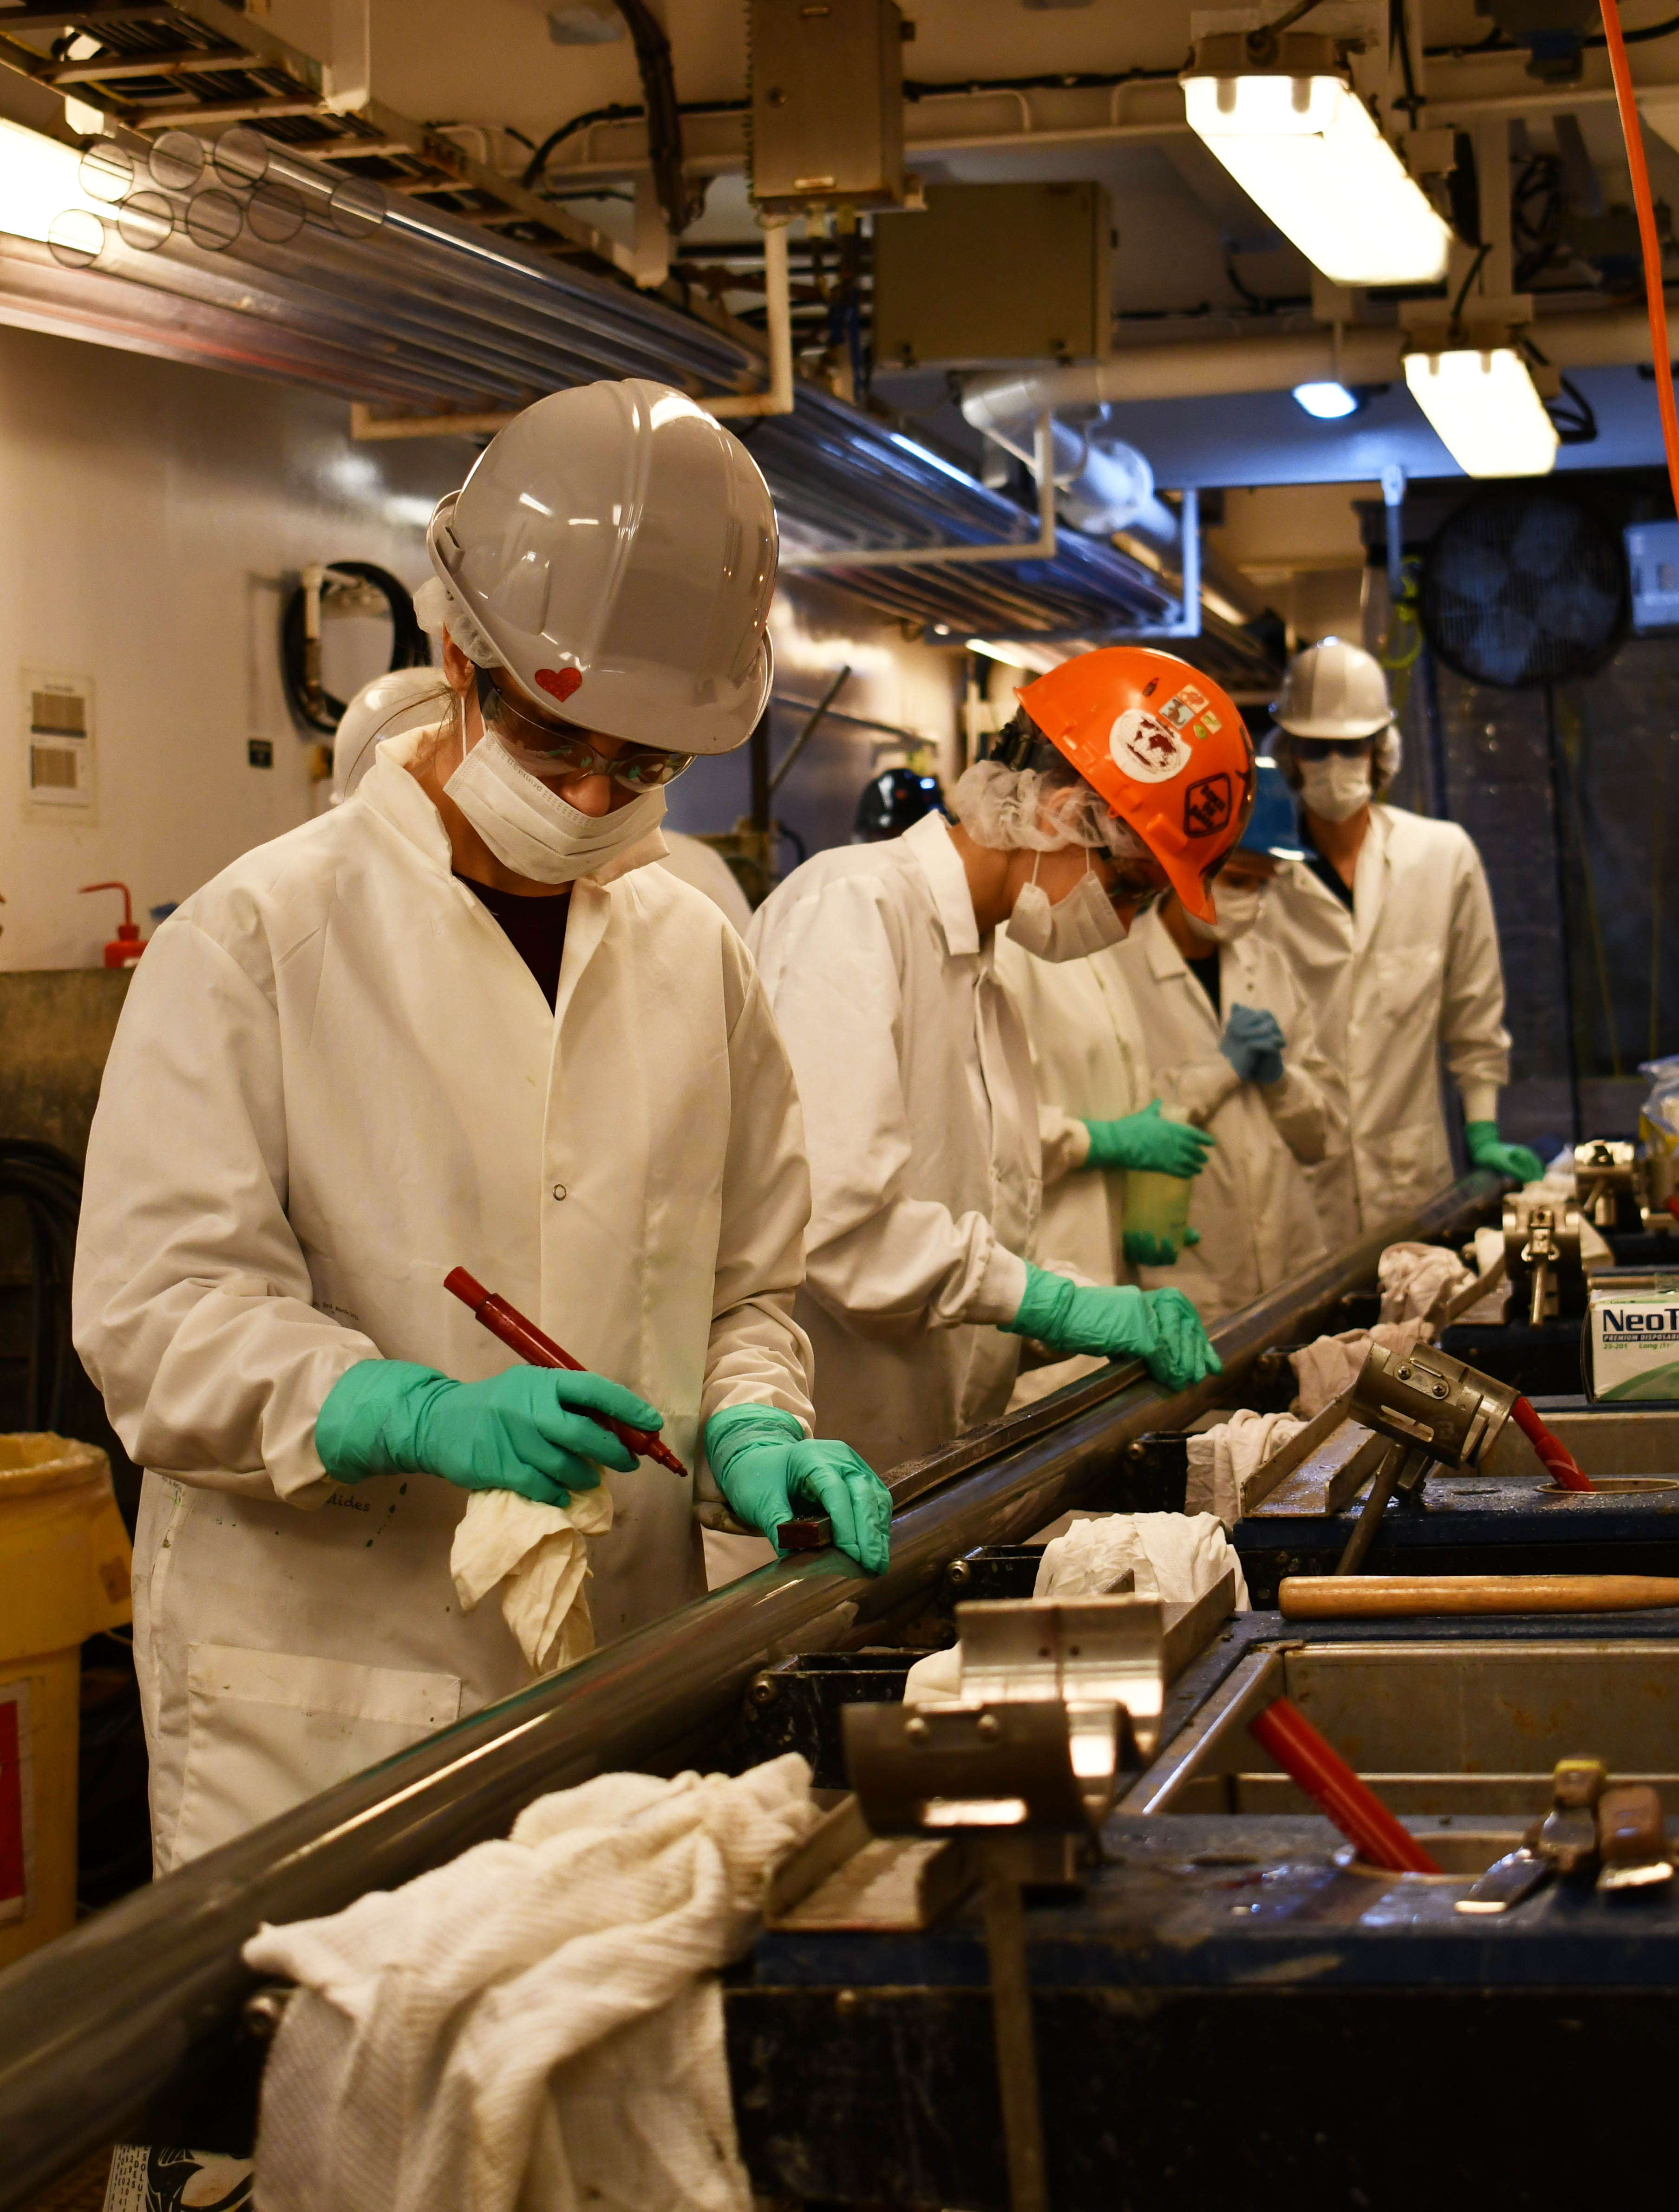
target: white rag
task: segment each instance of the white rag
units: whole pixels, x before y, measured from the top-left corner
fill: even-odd
[[[1389,1246],[1380,1256],[1378,1273],[1381,1291],[1380,1320],[1387,1323],[1418,1319],[1437,1322],[1449,1300],[1475,1279],[1456,1253],[1444,1248],[1420,1243],[1405,1242]]]
[[[1083,1516],[1044,1547],[1033,1589],[1034,1598],[1098,1596],[1112,1594],[1128,1568],[1133,1574],[1132,1593],[1171,1604],[1193,1602],[1215,1586],[1228,1569],[1235,1570],[1237,1609],[1250,1610],[1250,1600],[1239,1559],[1221,1522],[1212,1515],[1146,1514]],[[909,1669],[903,1696],[907,1703],[934,1703],[962,1696],[960,1644],[924,1656]]]
[[[750,1941],[768,1875],[817,1822],[806,1761],[790,1753],[739,1777],[609,1775],[533,1802],[505,1840],[484,1844],[392,1893],[372,1892],[332,1917],[261,1929],[243,1950],[249,1966],[297,1983],[265,2070],[256,2160],[260,2212],[750,2212],[751,2195],[734,2134],[717,1972]]]
[[[1289,1354],[1299,1390],[1290,1411],[1308,1420],[1349,1389],[1357,1377],[1373,1344],[1402,1355],[1411,1351],[1427,1334],[1427,1325],[1419,1319],[1396,1322],[1378,1322],[1372,1330],[1352,1330],[1318,1338]]]
[[[532,1669],[539,1675],[570,1666],[595,1650],[595,1639],[585,1584],[590,1573],[586,1539],[607,1534],[612,1524],[614,1506],[605,1484],[596,1489],[575,1491],[569,1508],[538,1503],[508,1489],[473,1492],[456,1530],[449,1563],[459,1603],[469,1612],[500,1582],[503,1616]]]
[[[1187,1439],[1188,1479],[1185,1510],[1190,1514],[1211,1514],[1231,1527],[1245,1513],[1247,1485],[1265,1461],[1298,1433],[1305,1423],[1286,1413],[1262,1414],[1243,1408],[1211,1430],[1190,1434]]]
[[[1171,1604],[1193,1603],[1215,1587],[1227,1570],[1235,1570],[1237,1609],[1249,1610],[1249,1598],[1239,1560],[1220,1516],[1203,1511],[1094,1516],[1079,1522],[1045,1547],[1034,1585],[1034,1598],[1099,1595],[1111,1591],[1124,1567],[1134,1570],[1133,1594]]]

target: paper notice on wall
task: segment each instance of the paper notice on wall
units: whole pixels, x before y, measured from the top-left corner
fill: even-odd
[[[30,1681],[26,1678],[0,1685],[0,1926],[25,1919],[33,1911],[34,1902],[34,1814]]]
[[[186,2208],[203,2208],[203,2212],[232,2212],[252,2203],[254,2170],[251,2160],[214,2152],[136,2145],[118,2145],[113,2153],[102,2212],[185,2212]]]

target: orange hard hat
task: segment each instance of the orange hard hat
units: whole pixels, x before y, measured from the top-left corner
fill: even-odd
[[[1208,885],[1245,826],[1256,789],[1255,755],[1240,713],[1221,688],[1176,656],[1142,647],[1116,645],[1072,658],[1016,693],[1031,720],[1147,846],[1188,911],[1204,921],[1215,918]]]

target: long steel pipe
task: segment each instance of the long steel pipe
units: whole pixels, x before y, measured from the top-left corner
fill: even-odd
[[[1347,1291],[1369,1285],[1387,1243],[1460,1232],[1497,1197],[1498,1179],[1481,1172],[1335,1255],[1306,1277],[1232,1316],[1214,1334],[1225,1374],[1171,1398],[1126,1362],[895,1473],[892,1565],[872,1580],[833,1551],[770,1565],[336,1787],[111,1907],[0,1977],[0,2209],[23,2204],[84,2154],[161,2111],[221,2055],[252,1981],[239,1951],[259,1925],[335,1912],[368,1890],[405,1881],[506,1828],[532,1798],[613,1767],[671,1771],[708,1753],[727,1726],[753,1672],[779,1656],[855,1641],[922,1604],[949,1560],[982,1543],[1016,1540],[1098,1494],[1119,1449],[1147,1429],[1186,1422],[1232,1397],[1260,1352],[1316,1329]]]

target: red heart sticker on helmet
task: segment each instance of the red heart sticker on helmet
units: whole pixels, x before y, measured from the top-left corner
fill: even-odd
[[[560,702],[567,700],[580,687],[582,678],[581,671],[572,666],[560,670],[539,669],[535,672],[535,681],[544,690]]]

